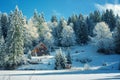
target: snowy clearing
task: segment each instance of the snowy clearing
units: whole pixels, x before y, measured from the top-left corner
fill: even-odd
[[[74,46],[70,47],[70,52],[72,60],[72,65],[71,70],[80,70],[82,71],[87,69],[90,70],[118,70],[118,68],[120,61],[119,62],[120,58],[120,55],[115,54],[107,55],[101,54],[96,52],[97,49],[95,45],[91,44],[84,46]],[[23,65],[17,68],[19,70],[54,70],[54,63],[55,65],[54,61],[55,61],[54,57],[56,53],[55,52],[51,52],[50,55],[51,56],[44,56],[36,57],[32,57],[31,61],[36,62],[36,64],[31,64]],[[66,55],[67,53],[67,52],[65,48],[62,48],[63,51]]]

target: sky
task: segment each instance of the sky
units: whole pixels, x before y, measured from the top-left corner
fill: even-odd
[[[43,12],[45,17],[46,21],[49,21],[50,20],[52,15],[57,15],[59,17],[63,17],[67,18],[73,14],[78,14],[83,13],[81,14],[87,15],[91,12],[93,12],[95,10],[100,10],[102,11],[109,8],[117,11],[115,11],[116,14],[120,13],[120,7],[119,3],[120,1],[118,0],[0,0],[0,10],[3,14],[3,12],[7,12],[9,14],[11,10],[14,10],[16,5],[18,5],[19,9],[22,10],[23,13],[27,18],[28,19],[33,16],[34,11],[36,8],[39,13]]]

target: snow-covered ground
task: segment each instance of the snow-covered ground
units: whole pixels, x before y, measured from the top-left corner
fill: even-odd
[[[115,54],[107,55],[101,54],[96,52],[97,48],[93,45],[89,44],[91,45],[83,46],[74,46],[70,47],[70,49],[72,60],[72,67],[71,69],[61,70],[54,70],[54,60],[55,62],[54,55],[55,57],[55,52],[51,52],[51,54],[50,56],[32,57],[32,62],[37,61],[39,62],[35,64],[31,64],[23,65],[17,68],[17,71],[0,71],[0,80],[120,80],[120,70],[118,70],[118,66],[120,62],[120,55]],[[67,50],[62,48],[65,54]],[[84,62],[88,61],[87,62],[87,63]]]
[[[74,46],[70,47],[70,49],[72,60],[72,66],[71,70],[81,70],[81,71],[86,69],[91,70],[118,70],[118,68],[120,61],[120,55],[115,54],[107,55],[101,54],[96,52],[97,48],[92,44],[88,44],[90,45],[82,46]],[[55,61],[54,57],[56,53],[55,52],[51,52],[51,55],[49,56],[33,57],[32,56],[32,61],[38,62],[38,64],[31,64],[23,65],[17,68],[18,70],[22,70],[20,69],[25,70],[54,70],[54,61]],[[67,54],[67,49],[63,49],[62,47],[63,52]]]
[[[0,75],[0,80],[120,80],[120,73],[116,71],[115,73],[109,72],[110,73],[106,72],[100,72],[99,74],[99,71],[96,71],[91,74],[91,71],[82,72],[80,71],[68,71],[70,70],[66,71],[64,70],[60,71],[62,70],[56,71],[53,70],[49,71],[38,71],[35,70],[31,71],[0,71],[0,73],[3,73],[1,74]]]

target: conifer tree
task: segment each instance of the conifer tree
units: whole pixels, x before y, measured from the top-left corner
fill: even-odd
[[[67,57],[67,64],[72,64],[72,62],[70,52],[69,47],[68,49],[67,52],[68,50],[67,54],[66,59]]]
[[[65,69],[66,67],[67,60],[65,56],[65,53],[64,55],[61,49],[60,48],[57,52],[56,50],[55,61],[55,69],[57,70],[61,69]]]
[[[88,35],[88,30],[87,26],[85,22],[85,20],[82,14],[80,14],[78,20],[76,24],[77,26],[76,31],[77,43],[82,44],[87,44],[88,40],[89,40]]]
[[[115,52],[120,54],[120,20],[117,20],[116,28],[114,32],[114,36],[115,35],[114,37],[115,41],[114,39],[115,47]]]
[[[4,43],[5,42],[3,36],[0,38],[0,67],[3,67],[4,63],[4,58],[5,54]]]
[[[108,8],[102,15],[102,21],[103,21],[108,24],[111,31],[113,31],[116,25],[115,15],[114,14],[112,10],[108,10]]]
[[[2,34],[5,40],[5,38],[6,38],[9,25],[9,21],[7,13],[3,13],[1,16],[1,22]]]
[[[14,11],[11,15],[10,20],[10,27],[8,31],[7,40],[6,38],[7,41],[5,47],[6,51],[6,55],[5,68],[11,69],[9,68],[14,68],[20,64],[22,59],[22,56],[24,52],[23,53],[23,48],[24,44],[22,43],[24,43],[23,39],[24,41],[23,32],[23,24],[24,26],[23,16],[21,10],[20,12],[17,6],[16,7]]]

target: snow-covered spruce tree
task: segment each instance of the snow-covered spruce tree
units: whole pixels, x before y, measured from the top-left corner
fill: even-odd
[[[70,53],[70,49],[68,48],[66,57],[67,59],[67,64],[72,64],[72,61]]]
[[[24,21],[23,20],[23,16],[21,10],[20,12],[17,6],[16,7],[14,11],[11,15],[10,20],[10,25],[7,35],[8,33],[7,37],[6,41],[7,41],[5,46],[6,52],[5,67],[7,69],[11,69],[12,67],[12,69],[19,65],[21,63],[23,52],[24,54],[23,49],[24,44],[23,29]]]
[[[97,36],[94,37],[93,42],[94,40],[98,48],[98,52],[100,52],[108,54],[110,53],[110,50],[112,46],[113,41],[112,38],[112,33],[111,33],[109,28],[107,24],[104,22],[101,22],[97,23],[93,31],[93,33]]]
[[[1,19],[0,17],[0,67],[2,67],[4,62],[4,57],[5,53],[3,52],[5,51],[4,48],[4,40],[2,30]],[[0,16],[1,17],[1,13]]]
[[[56,50],[55,61],[55,69],[57,70],[61,69],[65,69],[66,67],[67,60],[64,53],[62,52],[61,47],[57,52]]]
[[[117,20],[116,25],[116,27],[114,33],[114,40],[115,48],[115,52],[120,54],[120,20]]]
[[[4,55],[5,55],[4,42],[5,42],[3,36],[0,38],[0,67],[3,67],[4,63]]]
[[[64,47],[69,47],[75,44],[76,40],[75,34],[73,28],[71,27],[73,27],[71,22],[71,25],[67,25],[67,23],[63,28],[61,34],[61,45]]]
[[[56,16],[54,16],[56,15],[52,16],[51,21],[52,22],[48,23],[49,26],[52,31],[51,34],[53,35],[54,39],[54,46],[57,46],[58,42],[57,30],[58,26],[58,21]]]
[[[59,22],[57,27],[56,28],[56,34],[57,46],[61,46],[61,33],[63,28],[67,23],[63,17],[62,17]]]

